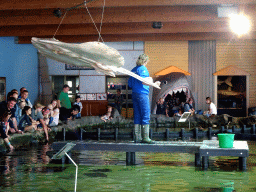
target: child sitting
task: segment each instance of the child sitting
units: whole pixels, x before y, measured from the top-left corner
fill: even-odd
[[[22,115],[23,114],[21,118],[18,126],[19,130],[21,130],[25,132],[29,132],[33,130],[37,130],[37,124],[38,126],[39,122],[34,121],[30,115],[31,115],[31,107],[27,106],[26,105],[22,111]]]
[[[83,107],[81,101],[80,97],[78,94],[76,97],[76,103],[75,101],[74,105],[78,105],[80,107],[80,111],[79,112],[76,116],[76,120],[77,119],[81,118],[81,112]]]
[[[17,107],[15,113],[16,121],[17,119],[17,124],[19,124],[19,122],[22,116],[22,111],[24,108],[26,104],[24,101],[20,101],[17,105]]]
[[[110,106],[108,106],[107,111],[107,113],[101,117],[101,121],[102,119],[105,123],[107,120],[111,120],[112,118],[111,114],[112,112],[112,107]]]
[[[53,104],[49,104],[48,107],[48,108],[50,111],[50,118],[49,125],[50,127],[55,126],[57,126],[59,122],[58,123],[59,119],[59,109],[56,104],[54,109]],[[53,101],[52,103],[54,103]]]
[[[48,107],[44,107],[42,110],[42,114],[44,118],[44,121],[46,125],[49,125],[50,119],[50,109]]]

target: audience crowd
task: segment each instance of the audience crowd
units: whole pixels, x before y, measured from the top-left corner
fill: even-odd
[[[78,94],[74,103],[72,104],[69,98],[68,93],[70,88],[68,85],[64,85],[62,90],[56,99],[52,100],[47,106],[37,103],[33,106],[28,97],[30,92],[24,87],[20,88],[20,93],[15,89],[11,90],[7,95],[7,100],[0,103],[0,135],[9,149],[14,149],[9,140],[9,134],[22,134],[25,132],[33,132],[35,131],[44,132],[46,141],[49,141],[49,137],[48,132],[51,131],[51,127],[57,126],[61,122],[65,124],[70,120],[81,118],[82,104]],[[196,113],[201,113],[200,111],[196,111],[193,106],[193,98],[188,98],[187,102],[183,102],[186,100],[186,95],[181,94],[177,98],[178,94],[172,94],[174,95],[169,95],[164,99],[161,97],[157,103],[157,109],[156,114],[161,114],[167,116],[181,116],[185,112],[191,112],[192,115]],[[203,113],[208,117],[212,117],[217,114],[216,106],[212,103],[211,98],[207,97],[206,102],[209,106],[209,110]],[[119,89],[115,98],[115,107],[120,114],[121,110],[121,106],[123,102],[123,98],[121,96],[121,90]],[[100,118],[105,122],[113,118],[113,106],[108,106],[107,113]]]
[[[49,142],[49,137],[48,132],[51,131],[51,127],[57,126],[61,122],[66,124],[69,120],[73,120],[77,118],[81,118],[81,114],[82,106],[79,95],[76,98],[76,102],[72,105],[70,100],[68,96],[69,87],[68,85],[64,85],[62,90],[58,96],[58,98],[51,101],[47,106],[37,103],[33,106],[31,102],[28,97],[30,92],[24,87],[20,88],[20,93],[15,89],[11,90],[7,95],[7,100],[0,103],[0,135],[7,147],[11,150],[14,149],[9,140],[9,134],[22,134],[26,132],[33,132],[35,131],[44,132],[46,141]]]
[[[210,97],[206,97],[206,102],[209,106],[207,111],[203,112],[200,110],[195,110],[193,104],[193,98],[186,98],[186,95],[182,95],[182,93],[181,92],[181,97],[177,97],[177,94],[174,93],[173,95],[166,95],[168,96],[164,99],[165,98],[161,98],[156,102],[157,106],[156,113],[157,114],[165,115],[166,117],[179,116],[183,116],[181,115],[185,112],[190,112],[191,114],[192,115],[197,114],[204,115],[208,117],[214,117],[217,113],[217,109],[214,103],[212,102]],[[187,100],[185,103],[184,100]]]

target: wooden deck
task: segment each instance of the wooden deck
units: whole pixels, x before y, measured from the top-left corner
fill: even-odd
[[[167,141],[159,141],[154,144],[150,144],[127,142],[94,142],[92,141],[88,142],[80,141],[72,142],[77,145],[72,149],[75,150],[82,151],[86,150],[101,151],[121,151],[126,152],[126,165],[136,165],[135,152],[155,152],[176,153],[174,152],[183,153],[190,153],[195,154],[195,166],[199,167],[202,166],[204,170],[208,168],[209,161],[209,156],[232,156],[239,157],[239,168],[242,170],[246,170],[246,159],[249,155],[249,148],[246,141],[234,141],[234,145],[233,148],[220,148],[218,140],[205,140],[202,142],[196,142],[174,141],[171,142]],[[61,142],[53,142],[52,147],[56,152],[66,145],[66,140]]]

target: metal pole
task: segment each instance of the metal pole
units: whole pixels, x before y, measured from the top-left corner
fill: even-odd
[[[76,192],[77,184],[77,178],[78,172],[78,168],[77,164],[73,161],[71,157],[65,152],[65,154],[75,166],[76,168],[75,181],[75,183],[74,192]]]

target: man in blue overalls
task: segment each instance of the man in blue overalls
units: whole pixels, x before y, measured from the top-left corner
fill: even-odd
[[[149,86],[144,84],[140,81],[132,77],[130,77],[128,81],[128,86],[132,88],[132,95],[133,105],[134,115],[135,137],[135,142],[149,143],[150,144],[154,143],[149,137],[150,106],[149,99]],[[144,78],[150,78],[149,76],[149,72],[145,66],[150,58],[147,55],[143,54],[138,57],[136,64],[137,66],[132,69],[132,72]]]

